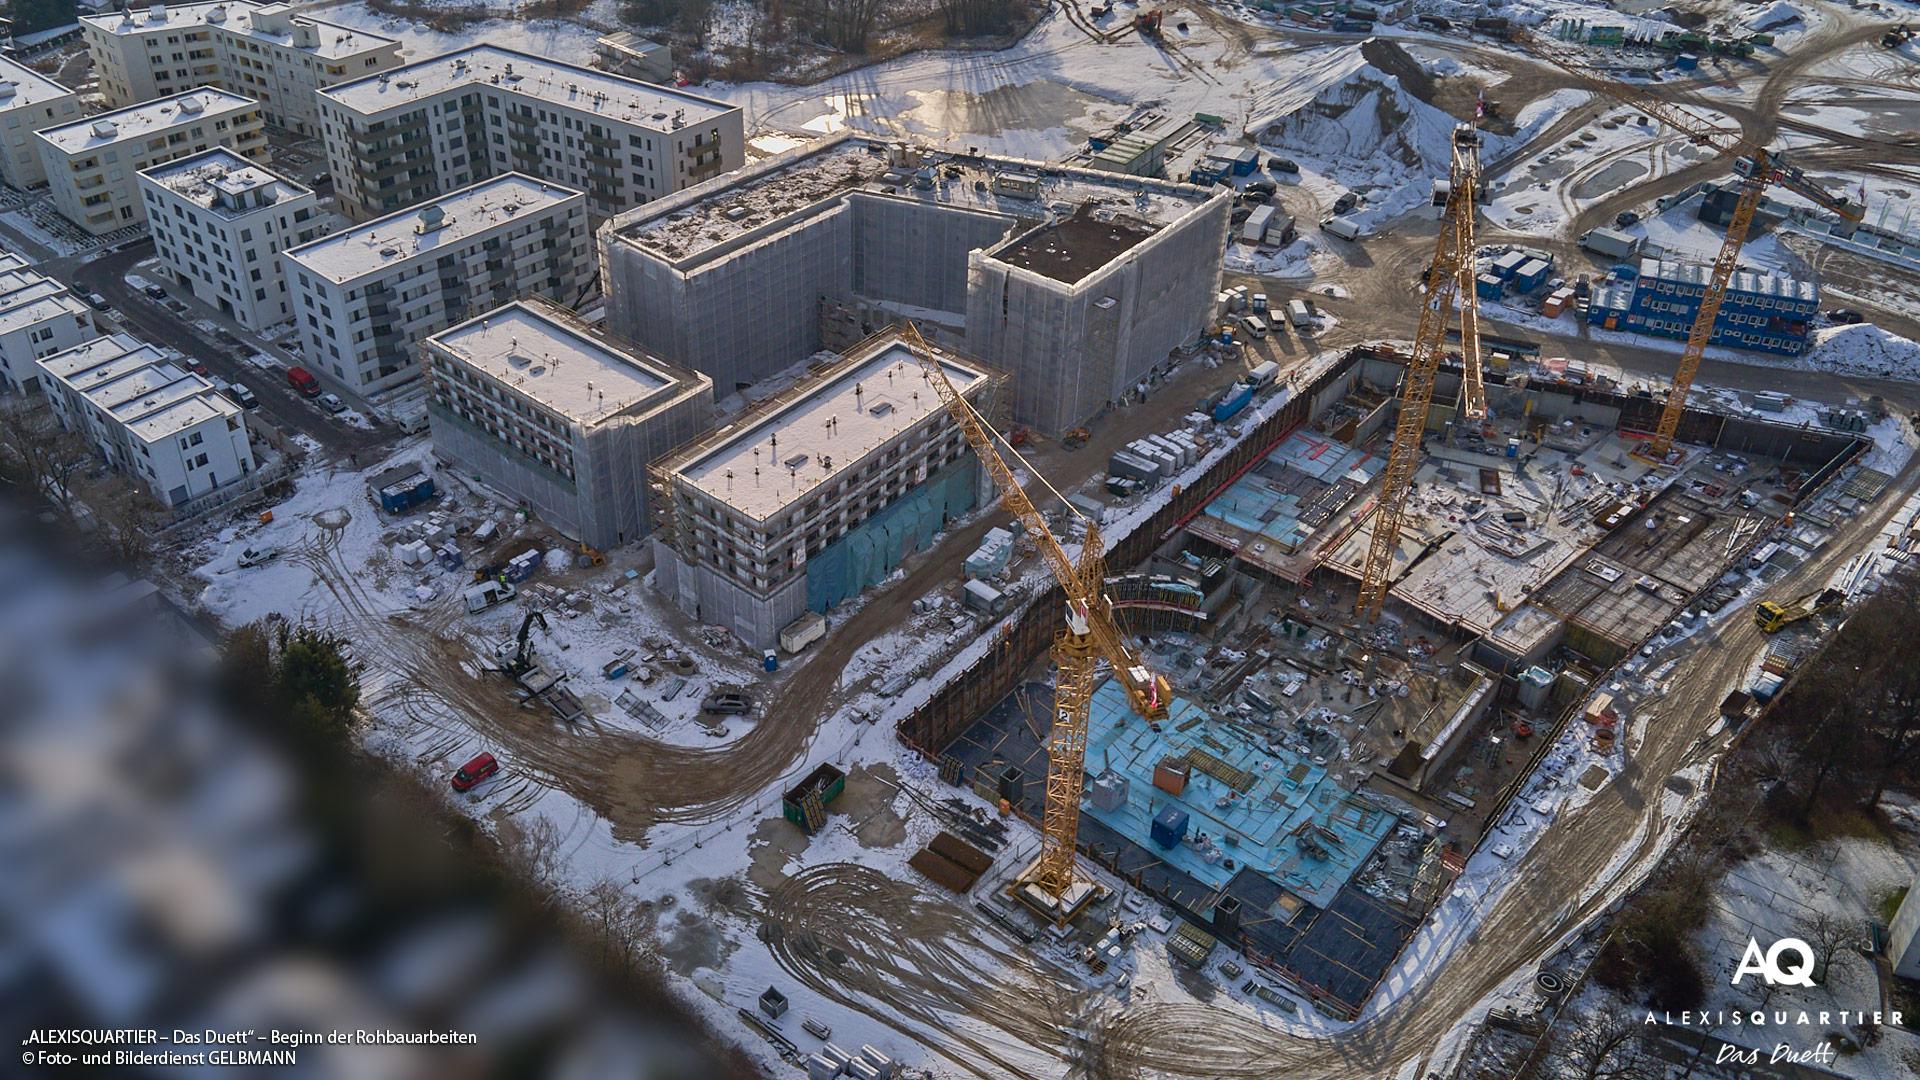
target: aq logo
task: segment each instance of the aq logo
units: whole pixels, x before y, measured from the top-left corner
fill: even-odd
[[[1732,977],[1731,983],[1737,987],[1744,977],[1751,974],[1761,976],[1768,985],[1777,985],[1810,987],[1815,984],[1811,974],[1815,967],[1815,958],[1812,948],[1800,938],[1781,938],[1763,953],[1756,939],[1751,938]],[[1784,966],[1782,961],[1789,959],[1798,961],[1791,966]]]

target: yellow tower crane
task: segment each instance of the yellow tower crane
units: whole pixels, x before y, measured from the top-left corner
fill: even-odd
[[[936,354],[910,323],[904,335],[938,396],[993,479],[1003,507],[1015,515],[1037,544],[1066,596],[1065,625],[1051,650],[1056,667],[1054,720],[1048,737],[1048,768],[1041,854],[1021,886],[1027,900],[1061,922],[1073,916],[1091,895],[1092,888],[1075,880],[1075,859],[1090,705],[1096,685],[1096,663],[1104,658],[1125,690],[1133,711],[1148,721],[1166,717],[1172,691],[1165,678],[1152,672],[1128,645],[1105,595],[1103,543],[1096,523],[1085,518],[1085,539],[1078,561],[1070,557],[1011,471],[996,442],[1038,478],[1040,474],[955,390]]]
[[[1518,39],[1528,52],[1573,76],[1591,91],[1611,97],[1683,134],[1695,145],[1710,147],[1735,159],[1735,172],[1740,178],[1740,192],[1718,253],[1714,261],[1652,440],[1645,447],[1646,456],[1662,460],[1671,449],[1686,403],[1758,206],[1769,183],[1784,187],[1851,222],[1861,221],[1865,207],[1830,194],[1767,149],[1749,140],[1737,130],[1719,126],[1691,110],[1655,93],[1625,85],[1610,76],[1562,58],[1540,36],[1523,33]]]
[[[1463,287],[1472,294],[1473,236],[1472,221],[1478,176],[1479,132],[1472,125],[1460,124],[1453,131],[1447,208],[1426,276],[1429,287],[1401,390],[1399,409],[1362,573],[1355,612],[1365,619],[1377,618],[1391,583],[1393,560],[1407,511],[1406,501],[1419,460],[1437,371],[1456,297]]]

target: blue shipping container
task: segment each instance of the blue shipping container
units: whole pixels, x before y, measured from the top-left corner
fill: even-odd
[[[1178,846],[1185,836],[1189,822],[1189,812],[1177,807],[1169,806],[1158,814],[1151,822],[1150,833],[1152,840],[1164,849],[1172,849]]]
[[[379,492],[379,499],[382,509],[389,513],[399,513],[417,506],[434,496],[435,488],[432,478],[423,472],[417,472],[398,481],[382,487]]]
[[[1237,383],[1213,409],[1212,416],[1215,421],[1226,421],[1244,409],[1253,397],[1253,388],[1243,383]]]
[[[1489,300],[1498,300],[1504,292],[1504,283],[1500,277],[1491,273],[1479,275],[1476,279],[1476,294],[1479,298]]]

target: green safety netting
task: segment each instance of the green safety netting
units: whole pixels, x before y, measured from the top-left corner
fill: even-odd
[[[808,560],[807,573],[808,610],[824,612],[888,576],[909,554],[925,549],[949,521],[972,510],[977,505],[978,465],[971,451]]]

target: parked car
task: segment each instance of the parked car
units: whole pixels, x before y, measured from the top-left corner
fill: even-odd
[[[295,365],[287,369],[286,374],[287,382],[297,391],[305,397],[313,398],[319,396],[322,390],[321,385],[313,374],[303,367]]]
[[[166,299],[163,304],[167,309],[177,314],[185,315],[189,310],[183,302],[175,299]]]
[[[1841,308],[1837,308],[1827,312],[1828,319],[1835,324],[1846,325],[1858,324],[1866,320],[1864,315],[1857,310]]]
[[[1630,226],[1641,220],[1641,215],[1633,211],[1623,211],[1616,215],[1615,221],[1616,226],[1622,228]]]
[[[83,300],[90,306],[97,310],[104,311],[108,310],[109,306],[105,298],[97,292],[89,290],[82,294]]]
[[[240,383],[232,383],[226,390],[227,396],[236,404],[245,409],[250,409],[258,407],[259,403],[258,399],[248,387]]]
[[[1338,215],[1344,215],[1356,207],[1358,203],[1358,196],[1352,192],[1344,192],[1337,199],[1333,207],[1333,214]]]
[[[707,695],[702,702],[702,712],[721,715],[746,715],[752,710],[752,700],[744,693],[737,691],[716,691]]]
[[[195,357],[188,362],[189,369],[195,374],[204,377],[210,377],[210,370],[205,362]]]
[[[1300,166],[1290,158],[1280,157],[1270,157],[1266,165],[1269,170],[1296,174],[1300,172]]]
[[[1246,202],[1257,204],[1266,204],[1272,197],[1271,193],[1262,190],[1249,188],[1243,192],[1242,197]]]
[[[321,394],[316,400],[320,407],[327,412],[336,415],[346,411],[347,407],[343,400],[331,392]]]
[[[460,767],[452,776],[450,782],[453,789],[458,792],[468,792],[482,782],[498,773],[500,769],[499,761],[490,753],[482,752]]]
[[[239,566],[246,568],[261,565],[278,557],[280,552],[276,546],[268,544],[263,544],[258,547],[249,546],[244,549],[238,560]]]
[[[168,294],[164,288],[155,284],[149,284],[143,288],[144,294],[150,298],[156,300],[163,300],[167,298]]]
[[[1260,192],[1270,196],[1277,195],[1278,185],[1269,180],[1255,180],[1248,183],[1245,190],[1249,193]]]

